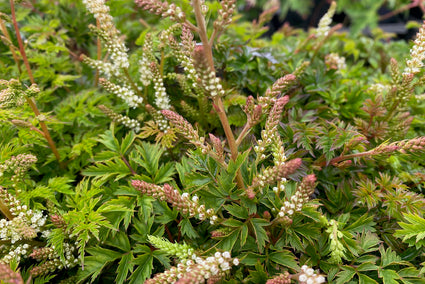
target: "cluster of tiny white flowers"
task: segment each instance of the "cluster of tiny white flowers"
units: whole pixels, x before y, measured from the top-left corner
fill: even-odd
[[[114,28],[112,16],[109,13],[110,9],[109,6],[105,5],[105,1],[103,0],[82,0],[83,3],[89,12],[93,14],[94,16],[99,22],[102,29],[107,30]]]
[[[210,208],[206,209],[205,205],[199,205],[199,197],[195,194],[190,200],[190,197],[188,193],[183,193],[181,197],[191,204],[190,207],[190,214],[193,215],[198,214],[199,219],[203,221],[204,220],[208,219],[210,220],[210,224],[213,225],[217,222],[218,218],[216,214],[215,216],[214,210]]]
[[[78,261],[80,257],[79,255],[77,259],[74,255],[74,254],[76,250],[76,246],[65,242],[63,245],[63,249],[65,260],[64,262],[60,261],[60,259],[59,255],[55,250],[52,256],[49,258],[53,259],[57,259],[59,262],[57,266],[58,269],[75,267],[74,266],[78,263]],[[52,246],[53,250],[56,247]]]
[[[8,253],[4,255],[2,259],[0,259],[0,263],[9,263],[13,260],[14,260],[18,263],[20,262],[21,258],[25,258],[27,257],[29,245],[27,244],[21,244],[17,245],[7,246]]]
[[[144,55],[143,55],[141,59],[140,61],[139,59],[139,66],[140,80],[144,86],[149,86],[152,80],[153,76],[152,72],[149,66],[150,66],[150,62],[148,57]]]
[[[333,1],[327,13],[323,16],[319,22],[316,32],[317,37],[323,37],[327,36],[330,29],[330,25],[332,22],[332,17],[334,16],[336,8],[336,3],[334,2]]]
[[[0,219],[0,240],[9,240],[13,244],[18,241],[22,240],[24,236],[22,230],[26,230],[22,226],[27,226],[33,236],[34,235],[41,231],[41,227],[45,224],[47,216],[43,216],[43,214],[39,211],[34,212],[31,210],[27,210],[26,205],[20,205],[10,208],[11,214],[15,216],[12,220]]]
[[[163,110],[167,110],[171,108],[170,101],[165,89],[162,77],[158,74],[156,74],[155,78],[153,78],[155,93],[156,98],[155,99],[155,103],[158,108]]]
[[[195,254],[192,255],[192,260],[187,260],[185,264],[180,264],[177,266],[178,278],[183,278],[184,272],[188,272],[195,264],[201,267],[200,271],[203,275],[205,279],[209,279],[212,276],[218,275],[219,273],[224,272],[231,269],[234,264],[235,266],[239,265],[239,260],[236,258],[232,259],[229,251],[222,252],[224,253],[216,252],[214,256],[208,257],[206,259],[199,257]]]
[[[273,191],[277,194],[279,194],[281,192],[285,190],[285,184],[287,183],[287,179],[285,178],[280,178],[282,179],[278,182],[277,186],[273,187]]]
[[[301,268],[302,272],[299,276],[298,279],[300,283],[310,284],[314,284],[325,283],[326,280],[325,277],[319,274],[315,273],[315,272],[311,267],[310,269],[307,265],[303,265]]]
[[[116,68],[128,68],[129,66],[129,61],[127,52],[128,50],[125,46],[124,42],[117,37],[113,37],[108,43],[107,46],[109,53],[110,51],[111,56],[111,60],[114,64],[115,69]]]
[[[268,146],[272,146],[273,142],[275,142],[279,140],[277,136],[277,127],[273,127],[272,129],[266,130],[262,130],[261,134],[262,138],[262,139],[257,140],[257,145],[253,148],[256,153],[259,160],[262,160],[266,158],[266,156],[264,152]],[[287,158],[286,157],[283,147],[278,147],[277,151],[273,151],[273,153],[275,160],[276,165],[283,165]]]
[[[299,203],[298,204],[296,195],[295,195],[291,197],[291,202],[287,201],[284,202],[284,206],[281,207],[279,212],[278,215],[278,216],[282,218],[286,216],[288,217],[292,216],[295,212],[296,211],[301,211],[303,203]]]
[[[367,90],[377,94],[381,94],[385,93],[389,91],[390,86],[381,84],[382,83],[376,83],[372,85]]]
[[[83,62],[87,64],[93,68],[99,70],[101,74],[103,74],[107,79],[111,78],[111,76],[120,77],[121,73],[120,69],[114,67],[114,65],[108,62],[104,62],[99,60],[94,60],[90,58],[84,56],[83,61]]]
[[[170,126],[167,119],[166,120],[160,111],[153,111],[152,114],[153,118],[155,122],[158,126],[159,129],[165,133],[167,133],[167,131],[170,127]]]
[[[181,22],[185,20],[185,15],[181,9],[173,3],[169,5],[168,10],[164,13],[161,15],[164,17],[170,17],[171,20],[179,21]]]
[[[188,78],[193,82],[192,85],[193,88],[197,88],[198,86],[197,82],[199,78],[195,69],[194,64],[193,58],[187,56],[182,52],[177,52],[176,55],[177,60],[179,61],[185,72]]]
[[[127,127],[131,129],[135,132],[138,133],[140,130],[140,124],[137,120],[129,118],[129,117],[121,115],[120,117],[116,119],[117,122],[122,124]]]
[[[211,97],[219,96],[223,96],[225,93],[222,86],[220,82],[220,78],[216,77],[216,73],[212,71],[204,75],[202,79],[201,77],[205,90],[209,93]]]
[[[135,108],[139,106],[143,103],[143,98],[138,96],[133,90],[133,89],[126,85],[122,86],[109,82],[105,82],[101,84],[109,91],[115,94],[120,98],[124,100],[127,103],[129,107]]]
[[[113,20],[109,13],[110,8],[106,5],[104,0],[83,0],[83,3],[86,7],[94,16],[98,20],[100,25],[100,29],[105,33],[103,37],[106,42],[107,49],[111,55],[111,59],[115,68],[128,68],[129,62],[127,53],[127,49],[123,41],[119,37],[119,32],[115,27],[112,20]]]
[[[336,69],[339,71],[343,70],[347,68],[346,64],[345,57],[340,56],[336,53],[331,53],[327,55],[326,54],[325,60],[326,66],[327,64],[328,69]]]
[[[414,42],[414,44],[410,51],[411,59],[407,60],[406,63],[407,66],[404,70],[403,75],[408,74],[415,74],[420,72],[420,68],[423,67],[423,61],[425,58],[425,23],[424,23],[417,34],[417,36]]]

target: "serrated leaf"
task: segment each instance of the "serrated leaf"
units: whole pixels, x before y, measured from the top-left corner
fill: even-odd
[[[179,224],[180,229],[183,236],[185,235],[189,237],[190,239],[194,239],[199,238],[199,236],[198,234],[191,224],[189,219],[185,218]]]
[[[152,255],[148,254],[144,254],[136,257],[133,261],[134,264],[139,266],[138,267],[132,274],[129,280],[130,280],[129,284],[135,284],[142,283],[147,279],[149,278],[152,272],[153,268],[153,259]]]
[[[295,261],[295,257],[291,252],[284,250],[286,251],[282,251],[274,252],[269,254],[269,259],[274,262],[286,267],[296,270],[299,270],[299,267],[296,260]]]
[[[362,284],[378,284],[378,282],[368,276],[363,274],[359,274],[359,283]]]
[[[242,219],[247,219],[249,215],[247,209],[236,204],[232,204],[230,205],[225,205],[224,208],[233,216]]]
[[[128,252],[132,249],[131,248],[130,242],[126,233],[122,232],[118,232],[105,243],[116,248],[123,251]]]
[[[337,279],[336,280],[336,284],[343,284],[348,282],[353,278],[356,273],[356,272],[353,268],[346,266],[345,266],[341,269],[344,269],[336,275]]]
[[[269,222],[263,219],[254,218],[249,221],[252,225],[254,234],[255,234],[256,239],[259,252],[262,253],[264,249],[265,245],[265,243],[269,241],[269,239],[265,230],[263,227],[268,226]]]
[[[378,271],[376,270],[380,267],[376,265],[375,264],[370,262],[368,262],[360,264],[357,268],[358,271]]]
[[[224,237],[220,241],[217,245],[217,248],[228,251],[231,251],[233,247],[238,239],[239,234],[240,230],[235,230],[231,232],[231,233]]]
[[[133,254],[131,253],[127,253],[126,255],[125,253],[119,263],[117,270],[116,269],[117,276],[115,279],[115,283],[122,284],[127,278],[128,273],[132,271],[133,265],[132,261],[133,259]]]
[[[367,214],[365,214],[360,217],[355,219],[355,221],[350,224],[346,227],[343,229],[350,232],[351,233],[360,233],[364,231],[367,232],[375,232],[375,228],[373,227],[377,224],[373,221],[374,216],[367,216]]]
[[[120,154],[122,155],[126,155],[126,154],[132,145],[136,137],[133,131],[129,131],[128,133],[122,141],[121,143],[120,150]]]
[[[383,283],[386,284],[398,284],[399,282],[395,280],[400,278],[396,271],[388,269],[379,269],[378,272],[378,276],[383,279]]]

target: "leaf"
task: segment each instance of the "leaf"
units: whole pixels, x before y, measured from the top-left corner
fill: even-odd
[[[122,155],[126,155],[126,154],[132,145],[136,137],[133,131],[129,131],[128,133],[122,141],[121,144],[120,148],[120,152],[118,152]]]
[[[352,233],[360,233],[364,231],[367,232],[375,232],[375,228],[373,227],[377,224],[373,221],[374,217],[375,216],[367,216],[367,214],[365,214],[358,218],[348,226],[343,229]]]
[[[172,180],[172,176],[176,173],[175,172],[174,164],[170,163],[168,163],[166,164],[161,166],[154,177],[153,182],[156,184],[162,184],[164,183]]]
[[[101,134],[99,139],[97,140],[106,146],[107,148],[116,153],[119,153],[120,151],[120,146],[118,141],[111,130],[107,130],[106,132],[105,130],[105,134]]]
[[[240,262],[246,265],[250,266],[254,266],[258,261],[262,262],[267,258],[265,257],[267,256],[250,252],[248,252],[246,253],[242,254]]]
[[[359,283],[362,284],[378,284],[378,282],[368,276],[363,274],[359,274],[358,277],[359,275]]]
[[[269,239],[264,228],[262,227],[270,225],[269,224],[269,222],[263,219],[254,218],[254,219],[249,220],[252,225],[254,234],[255,234],[256,239],[259,252],[262,253],[264,249],[265,243],[269,241]]]
[[[274,252],[269,254],[269,259],[274,262],[286,267],[296,270],[299,270],[299,267],[296,260],[295,261],[295,257],[291,252],[284,250],[286,251],[282,251]]]
[[[409,263],[405,261],[402,260],[400,256],[398,256],[396,252],[392,251],[391,248],[387,248],[387,250],[385,250],[383,246],[380,246],[379,250],[381,254],[381,266],[384,267],[391,265],[401,264],[404,265],[409,265]]]
[[[376,270],[380,267],[376,265],[375,264],[370,262],[368,262],[360,264],[357,268],[358,271],[378,271]]]
[[[348,266],[344,266],[342,271],[337,274],[336,277],[337,277],[336,284],[343,284],[348,282],[353,278],[356,273],[356,271],[352,268]]]
[[[92,280],[96,279],[106,265],[111,262],[114,261],[122,256],[122,254],[108,249],[98,247],[86,248],[86,251],[92,255],[85,257],[84,270],[78,272],[78,279],[83,280],[91,276]]]
[[[189,237],[190,239],[194,239],[199,238],[199,234],[197,232],[193,227],[189,219],[185,218],[180,222],[178,226],[180,227],[182,235],[184,236],[185,235]]]
[[[222,250],[231,251],[235,244],[238,239],[240,229],[236,229],[229,234],[224,237],[216,246]]]
[[[107,161],[103,163],[96,163],[95,165],[87,167],[86,169],[82,171],[82,174],[86,176],[91,176],[100,181],[105,182],[110,178],[115,177],[115,181],[119,180],[131,174],[131,171],[123,161],[119,159],[115,159],[112,161]]]
[[[126,252],[129,252],[131,249],[130,243],[128,237],[126,233],[122,232],[118,232],[105,243],[107,244],[114,247]]]
[[[400,278],[396,271],[387,269],[379,269],[378,272],[378,276],[381,278],[383,278],[383,283],[386,284],[398,284],[399,282],[395,280]]]
[[[142,254],[137,257],[133,260],[133,264],[138,265],[138,267],[132,274],[129,280],[130,280],[129,284],[135,284],[142,283],[147,279],[149,278],[152,272],[153,268],[153,258],[151,254]]]
[[[249,215],[248,216],[248,211],[246,210],[247,209],[236,204],[232,204],[230,205],[225,205],[224,207],[229,213],[235,217],[242,219],[247,219]]]
[[[137,145],[135,146],[137,153],[141,156],[139,157],[134,158],[134,161],[144,168],[149,174],[152,178],[156,175],[158,170],[160,157],[161,157],[164,151],[159,145],[150,144],[143,141],[141,146]]]
[[[264,268],[259,261],[258,261],[256,265],[255,266],[255,270],[249,270],[249,278],[251,282],[252,283],[261,284],[266,283],[268,276],[267,278],[267,274],[264,270]]]
[[[418,249],[425,246],[425,219],[415,214],[407,213],[408,214],[403,214],[404,218],[405,218],[406,222],[400,222],[398,223],[402,229],[395,232],[394,236],[397,237],[402,238],[403,242],[407,242],[410,246],[414,246]]]
[[[132,261],[133,259],[133,254],[131,253],[126,253],[128,254],[124,254],[124,255],[120,261],[118,267],[116,271],[117,272],[117,276],[115,280],[115,284],[116,283],[122,284],[127,278],[128,273],[132,271],[133,265]]]

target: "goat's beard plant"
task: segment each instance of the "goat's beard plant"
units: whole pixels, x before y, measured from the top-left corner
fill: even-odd
[[[414,90],[424,79],[414,79],[422,64],[422,48],[425,29],[421,29],[403,73],[399,72],[397,61],[391,60],[392,81],[387,90],[374,85],[366,91],[373,94],[364,104],[362,117],[349,120],[331,114],[326,104],[335,104],[330,96],[317,97],[313,90],[304,90],[304,82],[311,80],[309,64],[317,63],[321,50],[339,27],[329,27],[336,8],[335,2],[318,26],[292,53],[299,59],[293,67],[284,67],[275,82],[255,98],[238,96],[232,87],[238,84],[218,75],[215,53],[221,52],[219,38],[225,36],[235,11],[235,0],[223,0],[218,7],[200,0],[177,1],[183,5],[154,0],[135,0],[137,7],[173,21],[163,31],[144,34],[139,40],[143,48],[130,57],[123,37],[115,25],[104,0],[83,0],[85,6],[98,23],[89,27],[107,49],[105,60],[98,54],[97,60],[82,55],[80,60],[99,71],[102,76],[98,81],[103,88],[119,97],[129,109],[126,115],[117,113],[112,106],[99,105],[99,109],[115,123],[99,140],[109,150],[97,154],[95,164],[81,172],[87,177],[76,186],[75,195],[67,196],[68,213],[50,206],[50,223],[46,225],[47,217],[19,203],[19,183],[37,159],[31,155],[14,157],[0,165],[0,173],[11,176],[8,191],[0,187],[0,210],[7,219],[2,221],[0,235],[12,255],[3,257],[2,262],[10,263],[15,256],[29,256],[43,263],[30,271],[33,277],[49,274],[57,269],[73,267],[78,261],[82,264],[75,281],[95,280],[106,266],[118,261],[115,282],[148,283],[313,283],[358,281],[362,283],[375,283],[399,279],[419,281],[421,260],[413,260],[401,252],[397,245],[417,255],[424,244],[423,239],[425,199],[389,173],[370,174],[382,170],[388,156],[398,153],[417,154],[425,149],[425,137],[399,141],[387,140],[392,137],[405,138],[413,118],[407,106]],[[344,78],[348,68],[344,58],[336,53],[328,53],[319,67],[331,78]],[[1,105],[23,103],[14,91],[15,81],[2,81]],[[244,122],[235,129],[230,121],[230,106],[235,96]],[[131,129],[120,142],[115,136],[115,124]],[[8,277],[20,278],[2,266],[0,270]],[[153,137],[160,146],[140,141]],[[180,136],[191,146],[178,144]],[[215,18],[208,31],[208,20]],[[160,165],[160,158],[169,161]],[[416,245],[416,251],[406,245]]]

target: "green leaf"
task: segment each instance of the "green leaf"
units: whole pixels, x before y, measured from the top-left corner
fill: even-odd
[[[162,184],[166,182],[168,182],[172,180],[172,176],[176,173],[175,172],[174,164],[170,163],[164,164],[166,165],[161,166],[154,177],[153,182],[156,184]]]
[[[241,229],[240,240],[240,244],[242,248],[245,244],[247,240],[249,229],[248,230],[248,225],[246,224],[244,224]]]
[[[388,269],[379,269],[378,272],[378,276],[381,278],[383,278],[383,283],[386,284],[398,284],[399,282],[395,280],[400,278],[396,271]]]
[[[240,262],[244,264],[250,266],[254,266],[259,260],[262,264],[263,261],[265,261],[266,257],[267,256],[250,252],[249,252],[242,254]]]
[[[200,238],[199,237],[199,235],[193,227],[189,219],[185,218],[180,222],[178,226],[181,228],[181,232],[183,236],[185,235],[192,239]]]
[[[81,280],[87,279],[90,275],[92,280],[96,279],[106,265],[111,262],[114,261],[122,256],[122,254],[108,249],[97,247],[92,247],[85,250],[93,256],[85,256],[84,270],[78,272],[78,277]]]
[[[105,243],[116,248],[123,251],[128,252],[131,250],[131,247],[127,234],[123,232],[118,232]]]
[[[217,245],[217,248],[228,251],[231,251],[235,244],[238,239],[240,230],[236,229],[229,234],[224,237],[223,238]]]
[[[353,222],[348,226],[343,229],[352,233],[360,233],[364,231],[367,232],[375,232],[375,228],[373,227],[377,224],[373,221],[374,217],[375,216],[367,216],[367,214],[365,214],[360,217],[355,219],[355,221]]]
[[[269,239],[264,228],[262,227],[268,226],[269,222],[263,219],[254,218],[254,219],[249,220],[252,225],[254,234],[255,234],[256,239],[259,252],[262,253],[264,249],[265,245],[265,243],[269,241]]]
[[[359,283],[362,284],[378,284],[378,282],[368,276],[363,274],[359,274],[358,277],[359,275]]]
[[[122,141],[121,143],[120,150],[120,154],[122,155],[126,155],[126,154],[132,145],[136,137],[133,131],[129,131],[128,133]]]
[[[144,142],[143,141],[141,146],[137,145],[135,146],[137,153],[141,156],[139,157],[133,158],[133,160],[145,169],[152,178],[156,175],[159,167],[159,161],[164,151],[159,145],[155,145]]]
[[[249,278],[251,282],[251,283],[262,284],[266,283],[268,276],[264,269],[263,264],[262,266],[260,262],[257,262],[256,266],[255,264],[255,270],[249,270]]]
[[[342,271],[337,274],[336,277],[337,277],[336,284],[343,284],[348,282],[353,278],[356,273],[356,271],[352,268],[348,266],[344,266]]]
[[[131,171],[123,161],[119,159],[115,159],[112,161],[107,161],[103,163],[96,163],[95,165],[87,167],[86,169],[82,171],[82,174],[86,176],[91,176],[100,181],[105,182],[112,177],[116,177],[115,180],[116,181],[125,177],[131,175]]]
[[[274,252],[269,254],[269,259],[274,262],[286,267],[296,270],[299,270],[299,267],[296,260],[295,261],[295,257],[291,252],[284,250],[286,251],[280,251]]]
[[[381,266],[384,267],[392,265],[400,264],[409,265],[409,263],[405,261],[402,260],[400,256],[398,256],[396,252],[392,251],[391,248],[387,248],[387,250],[384,249],[382,245],[379,249],[379,250],[381,254]]]
[[[116,153],[119,153],[120,151],[120,146],[118,141],[111,130],[107,130],[106,132],[105,130],[105,134],[101,134],[99,139],[97,140],[106,146],[107,148]]]
[[[242,219],[247,219],[249,215],[247,209],[236,204],[233,204],[229,205],[225,205],[224,207],[229,213],[235,217]]]
[[[153,268],[153,258],[151,254],[142,254],[144,255],[140,255],[133,260],[133,264],[138,265],[138,267],[132,274],[129,280],[130,280],[129,284],[134,284],[143,283],[146,279],[150,278]]]
[[[128,254],[124,254],[124,255],[120,261],[116,273],[117,271],[117,276],[115,280],[115,284],[116,283],[122,284],[127,278],[128,273],[132,271],[133,265],[132,261],[133,259],[133,254],[131,253],[126,253]]]
[[[221,224],[225,226],[232,227],[236,227],[234,228],[241,227],[245,224],[244,223],[238,220],[232,219],[228,219],[224,221]]]
[[[402,238],[403,242],[405,242],[412,246],[414,245],[418,249],[425,246],[425,219],[415,214],[409,213],[403,215],[407,222],[400,222],[398,223],[402,229],[395,232],[394,236],[397,237]]]
[[[369,262],[364,263],[360,264],[357,268],[358,271],[377,271],[377,270],[379,266],[375,265],[376,264]]]

